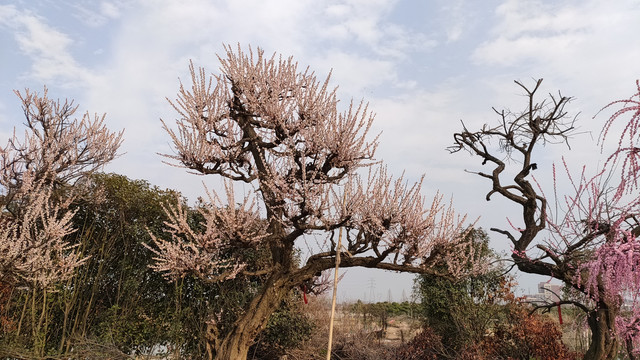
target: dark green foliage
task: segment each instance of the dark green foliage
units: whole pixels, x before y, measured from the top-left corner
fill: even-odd
[[[121,175],[109,174],[95,174],[77,186],[84,195],[71,207],[76,212],[72,222],[77,230],[68,240],[77,247],[88,260],[78,270],[74,277],[48,293],[30,292],[23,293],[12,301],[13,319],[29,319],[29,313],[42,317],[49,326],[41,326],[38,321],[22,321],[12,334],[11,346],[30,349],[37,353],[63,354],[77,348],[79,343],[95,342],[112,346],[126,353],[133,351],[143,353],[148,351],[155,345],[174,341],[167,331],[170,322],[176,320],[176,316],[170,309],[174,308],[174,286],[168,284],[148,267],[152,259],[151,254],[142,244],[150,240],[149,231],[160,235],[165,218],[162,205],[179,200],[173,191],[160,190],[141,180],[131,180]],[[42,302],[46,297],[47,303],[44,307]]]
[[[424,319],[425,327],[422,333],[400,350],[401,359],[518,359],[549,359],[564,360],[575,359],[577,354],[570,352],[562,342],[562,334],[554,321],[536,314],[529,315],[530,307],[515,297],[512,291],[515,282],[499,267],[489,267],[487,272],[454,282],[441,278],[421,276],[416,279],[415,291],[421,298],[420,312]],[[475,239],[476,249],[483,261],[494,262],[498,257],[489,249],[487,234],[481,230],[473,230],[470,235]],[[415,357],[422,353],[424,357]]]
[[[251,359],[262,360],[278,359],[284,354],[286,349],[294,348],[310,338],[315,326],[309,317],[301,311],[292,303],[287,304],[285,303],[279,310],[273,313],[268,322],[267,327],[256,340],[257,342],[250,351],[252,355]]]
[[[150,241],[149,232],[161,234],[165,217],[162,206],[178,201],[176,193],[152,187],[145,181],[129,179],[121,175],[109,174],[98,174],[93,176],[89,185],[91,193],[104,200],[99,202],[93,201],[79,204],[74,221],[77,227],[81,229],[78,234],[79,243],[86,248],[86,254],[91,256],[90,262],[80,270],[80,276],[87,280],[82,284],[92,283],[92,290],[84,293],[84,304],[94,303],[89,310],[92,323],[86,325],[97,335],[126,352],[133,350],[145,352],[158,342],[168,342],[165,326],[170,317],[166,313],[172,302],[171,296],[175,289],[147,267],[152,261],[150,252],[141,244]]]
[[[420,311],[425,320],[425,325],[433,329],[434,333],[442,338],[442,342],[455,352],[468,344],[481,340],[493,319],[494,321],[500,310],[498,302],[504,300],[504,296],[507,291],[508,280],[503,274],[503,269],[493,267],[483,274],[473,276],[456,282],[446,279],[423,275],[416,278],[415,291],[421,300]],[[496,260],[496,256],[488,247],[488,236],[482,229],[472,230],[469,236],[473,237],[477,253],[481,261],[492,262]]]
[[[13,293],[1,320],[9,331],[0,335],[0,349],[6,348],[17,354],[78,354],[79,349],[89,358],[108,349],[111,357],[116,353],[125,356],[133,352],[143,354],[165,348],[181,357],[201,358],[206,351],[204,336],[207,321],[214,318],[220,323],[222,332],[236,319],[263,279],[259,277],[244,277],[218,284],[208,284],[192,277],[185,277],[173,282],[167,282],[161,275],[149,268],[153,255],[143,244],[151,241],[149,232],[162,236],[166,217],[163,207],[180,201],[186,207],[186,201],[173,191],[159,189],[142,180],[131,180],[124,176],[113,174],[95,174],[81,185],[85,194],[73,207],[76,212],[73,222],[78,231],[71,235],[70,241],[78,245],[84,256],[89,257],[86,263],[78,269],[76,276],[45,295],[41,292],[19,291]],[[281,350],[296,345],[309,335],[311,323],[293,307],[285,307],[275,314],[261,344]],[[267,249],[239,249],[240,254],[233,254],[247,263],[250,270],[259,270],[270,261]],[[197,210],[191,209],[190,219],[196,227],[202,219]]]
[[[298,313],[291,309],[287,308],[275,312],[271,317],[261,340],[266,344],[270,344],[282,348],[291,348],[297,346],[302,342],[309,338],[314,326],[304,314]]]
[[[410,315],[414,310],[415,312],[416,305],[406,301],[401,303],[393,302],[380,302],[372,304],[362,304],[364,310],[375,316],[379,316],[380,314],[384,313],[388,316]]]

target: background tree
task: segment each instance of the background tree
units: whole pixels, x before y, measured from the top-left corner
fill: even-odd
[[[473,349],[482,354],[481,358],[490,359],[539,359],[574,360],[578,358],[580,354],[569,350],[562,340],[563,335],[558,326],[557,321],[537,312],[531,312],[530,308],[513,297],[502,306],[500,316],[492,328],[490,333],[480,341],[480,349]],[[469,358],[477,359],[477,355]]]
[[[513,282],[509,277],[505,275],[506,269],[498,264],[498,256],[489,247],[489,237],[483,229],[473,229],[467,235],[472,242],[479,260],[490,265],[487,271],[458,281],[427,275],[420,275],[415,279],[414,291],[420,300],[419,311],[425,322],[425,326],[432,329],[435,334],[439,336],[444,345],[443,352],[452,358],[456,358],[468,348],[476,346],[482,341],[490,329],[499,319],[504,311],[502,307],[509,296]]]
[[[99,168],[114,158],[121,141],[121,134],[112,133],[103,125],[104,116],[91,118],[87,112],[81,119],[71,119],[78,107],[67,101],[63,103],[48,98],[46,87],[42,96],[26,89],[25,93],[15,92],[21,101],[26,123],[25,135],[22,141],[15,133],[8,141],[6,146],[0,149],[0,206],[2,227],[0,234],[0,282],[9,286],[18,283],[37,284],[44,287],[69,276],[80,263],[80,259],[68,249],[63,237],[73,231],[69,224],[71,215],[66,209],[70,202],[69,197],[64,197],[59,193],[65,185],[80,180],[87,174]]]
[[[418,283],[422,292],[423,315],[425,319],[424,328],[411,340],[397,349],[394,359],[408,360],[427,359],[464,359],[473,360],[514,359],[539,359],[576,360],[581,354],[570,350],[563,342],[563,333],[559,328],[557,320],[533,310],[531,306],[514,295],[513,291],[516,284],[511,277],[497,271],[489,271],[485,278],[474,277],[465,280],[462,284],[421,277]]]
[[[47,300],[47,295],[53,285],[71,277],[75,271],[85,260],[65,238],[75,231],[70,220],[74,213],[68,209],[74,197],[69,185],[78,182],[114,158],[122,139],[122,134],[111,133],[104,125],[104,116],[91,118],[87,112],[80,120],[72,118],[78,107],[67,101],[63,102],[48,99],[46,87],[42,96],[26,90],[24,94],[15,91],[22,103],[26,128],[23,141],[15,133],[0,151],[0,259],[0,288],[11,289],[0,293],[12,294],[14,289],[29,290],[34,298],[40,293],[44,304]],[[32,305],[32,323],[38,329],[46,329],[50,322],[43,307],[36,322],[35,311]],[[38,351],[43,352],[45,340],[39,339]],[[8,298],[0,299],[5,304]]]
[[[201,232],[191,226],[181,208],[168,208],[170,238],[154,237],[153,248],[157,261],[154,267],[171,279],[178,279],[186,273],[196,274],[207,281],[214,282],[245,276],[264,274],[265,279],[224,337],[213,328],[212,343],[217,359],[243,359],[258,332],[266,326],[268,319],[289,292],[335,264],[336,251],[342,252],[342,267],[358,266],[408,272],[460,276],[468,270],[461,265],[469,262],[462,254],[469,255],[462,219],[455,215],[451,207],[444,207],[438,195],[431,205],[425,207],[419,184],[407,185],[403,179],[392,180],[383,168],[371,169],[365,180],[355,174],[358,169],[371,166],[377,140],[366,140],[373,117],[365,104],[350,104],[346,112],[338,113],[335,90],[328,90],[329,79],[319,83],[309,69],[300,72],[292,59],[265,58],[262,50],[236,53],[227,47],[227,58],[220,58],[222,74],[208,79],[204,70],[190,67],[193,84],[189,89],[181,85],[177,99],[171,103],[179,115],[176,131],[164,125],[173,141],[176,154],[167,156],[183,166],[203,174],[217,175],[226,180],[226,204],[214,190],[210,194],[211,204],[200,209],[206,225]],[[270,252],[270,264],[258,271],[249,271],[235,254],[243,248],[253,247],[264,243]],[[327,242],[298,266],[295,260],[296,240],[315,232],[329,234]],[[254,190],[240,200],[236,199],[232,182],[248,184]],[[337,248],[334,230],[342,227],[347,230],[343,248]],[[227,251],[231,256],[220,256]]]
[[[181,344],[181,339],[173,336],[177,333],[170,331],[172,324],[181,318],[175,302],[180,301],[191,303],[191,297],[186,301],[177,295],[183,286],[169,286],[156,274],[148,269],[152,258],[142,244],[150,239],[149,233],[162,234],[165,217],[163,206],[168,203],[184,205],[184,199],[177,198],[177,192],[157,188],[142,180],[131,180],[119,174],[95,174],[83,184],[85,193],[90,194],[89,199],[73,203],[75,214],[73,221],[78,230],[68,241],[78,245],[83,254],[89,258],[73,279],[60,291],[61,311],[59,322],[63,325],[58,338],[68,353],[75,346],[74,342],[92,338],[115,347],[124,353],[134,351],[138,354],[148,353],[157,345],[170,343]],[[185,333],[197,339],[194,334],[185,329]],[[100,198],[99,203],[90,199]],[[195,294],[187,291],[190,296]]]
[[[553,277],[583,293],[593,301],[593,306],[572,300],[560,302],[573,304],[586,312],[593,338],[584,359],[612,359],[617,356],[621,340],[637,341],[637,315],[636,296],[640,282],[640,274],[636,270],[640,259],[638,249],[640,199],[638,195],[638,147],[640,123],[640,84],[634,97],[609,104],[606,108],[622,105],[604,125],[600,141],[615,137],[618,146],[605,160],[604,166],[595,176],[589,177],[585,170],[577,176],[572,176],[565,166],[569,181],[574,192],[565,196],[557,196],[555,201],[557,210],[554,214],[543,191],[529,180],[529,174],[538,167],[534,161],[534,150],[539,145],[567,142],[574,130],[574,120],[568,118],[564,108],[570,101],[569,97],[551,95],[545,100],[540,101],[535,97],[543,80],[538,80],[531,89],[516,81],[525,92],[528,102],[524,112],[496,111],[499,117],[497,126],[485,125],[481,130],[473,132],[464,127],[462,132],[454,134],[455,145],[450,148],[453,153],[465,149],[491,166],[491,172],[476,172],[476,174],[491,181],[492,187],[486,198],[499,194],[522,208],[522,226],[511,230],[491,228],[509,238],[513,247],[512,259],[520,271]],[[621,133],[614,132],[614,125],[619,118],[630,113],[632,118],[623,125]],[[634,303],[632,316],[628,317],[620,311],[623,303],[631,299]],[[512,182],[507,179],[509,171],[516,173]]]
[[[49,291],[54,284],[70,278],[74,272],[85,260],[65,238],[75,231],[70,220],[74,214],[68,208],[73,198],[70,185],[79,181],[114,158],[122,139],[122,133],[112,133],[104,125],[104,117],[92,117],[87,113],[80,119],[72,118],[78,107],[67,101],[63,103],[48,98],[46,87],[42,95],[27,90],[23,93],[15,92],[21,101],[26,123],[25,135],[22,140],[14,133],[5,147],[0,148],[0,251],[0,288],[4,289],[3,294],[11,294],[19,286],[21,290],[30,290],[34,298],[38,290],[42,291],[42,296],[45,302]],[[38,328],[47,327],[48,320],[43,309],[37,322]],[[9,298],[2,298],[4,307]]]
[[[117,133],[110,132],[104,124],[105,115],[92,117],[87,111],[80,119],[73,118],[79,107],[71,101],[62,102],[48,98],[46,86],[42,95],[25,89],[24,95],[18,91],[14,91],[21,101],[26,127],[23,141],[18,137],[14,127],[14,134],[0,151],[0,184],[2,188],[2,198],[5,210],[15,217],[22,211],[27,211],[28,207],[23,205],[17,197],[24,194],[23,187],[30,183],[53,187],[57,190],[70,187],[96,171],[115,158],[117,150],[121,144],[123,132]]]
[[[513,293],[516,282],[507,273],[507,269],[499,259],[498,255],[489,248],[489,236],[481,229],[474,229],[467,235],[473,238],[477,253],[483,261],[492,264],[486,272],[454,282],[445,278],[437,278],[426,275],[418,275],[414,290],[420,298],[420,314],[424,320],[424,327],[421,333],[399,350],[399,358],[404,359],[434,358],[441,359],[552,359],[574,360],[579,355],[568,350],[562,341],[563,335],[559,329],[555,320],[536,312]]]

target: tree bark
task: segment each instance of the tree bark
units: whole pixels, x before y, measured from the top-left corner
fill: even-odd
[[[254,298],[244,314],[237,319],[232,328],[222,340],[219,345],[214,351],[214,358],[218,360],[242,360],[247,358],[249,350],[259,332],[265,328],[272,313],[277,310],[281,303],[296,284],[297,278],[294,274],[285,272],[276,272],[270,277],[261,290]]]
[[[611,307],[601,301],[596,309],[589,313],[587,319],[591,332],[591,343],[584,357],[585,360],[611,360],[616,359],[620,348],[620,342],[615,333],[615,320],[617,313],[617,309]]]
[[[625,339],[625,344],[626,348],[627,356],[629,360],[638,360],[638,357],[634,351],[634,347],[633,340],[632,338],[629,338]]]

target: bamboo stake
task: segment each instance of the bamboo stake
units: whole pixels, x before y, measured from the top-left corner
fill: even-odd
[[[340,256],[342,248],[341,240],[343,228],[341,226],[339,230],[338,242],[336,248],[336,258],[334,276],[332,302],[330,321],[329,334],[327,354],[326,360],[330,360],[331,356],[333,335],[333,329],[335,314],[336,303],[338,282],[339,278],[338,272],[340,263]],[[343,196],[343,202],[342,206],[344,211],[344,207],[346,200],[346,190]]]

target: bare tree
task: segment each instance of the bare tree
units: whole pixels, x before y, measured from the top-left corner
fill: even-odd
[[[337,252],[342,252],[341,267],[357,266],[415,273],[431,273],[444,276],[461,276],[470,269],[464,267],[473,256],[470,244],[465,241],[465,218],[459,216],[437,195],[430,206],[425,206],[419,183],[410,186],[402,178],[393,180],[383,167],[374,167],[373,158],[378,139],[366,139],[374,117],[365,104],[350,104],[346,112],[340,114],[335,90],[328,89],[329,78],[320,83],[310,70],[299,71],[297,64],[290,58],[265,57],[262,50],[244,52],[226,47],[227,58],[220,58],[222,74],[207,78],[204,70],[190,66],[192,82],[191,88],[180,87],[177,99],[171,103],[179,115],[176,131],[163,123],[173,142],[176,154],[167,156],[183,166],[199,173],[217,175],[226,180],[226,202],[214,191],[210,196],[211,204],[202,210],[204,230],[198,232],[189,224],[185,213],[179,208],[168,208],[170,239],[154,238],[153,250],[158,258],[155,268],[173,278],[191,273],[209,281],[221,281],[238,276],[264,275],[264,282],[256,291],[255,296],[228,331],[211,330],[212,354],[218,359],[243,359],[258,332],[265,327],[269,317],[291,290],[334,266]],[[265,243],[271,251],[271,264],[256,272],[250,272],[231,255],[234,249],[254,246],[259,243]],[[320,251],[313,253],[300,265],[295,261],[296,241],[311,233],[326,233],[329,239]],[[249,184],[255,191],[238,201],[233,190],[233,182]],[[338,250],[333,230],[346,228],[345,246]],[[360,177],[355,171],[369,166],[368,176]]]
[[[104,116],[91,118],[87,112],[80,120],[72,118],[77,109],[73,102],[49,100],[46,87],[42,95],[26,90],[24,94],[15,92],[21,101],[26,121],[25,135],[22,140],[14,133],[5,147],[0,148],[0,258],[0,284],[7,286],[26,284],[45,288],[72,275],[74,270],[84,260],[64,241],[64,237],[74,231],[69,223],[73,214],[68,209],[75,190],[70,186],[113,159],[122,140],[122,133],[111,133],[104,125]]]
[[[637,341],[638,331],[637,323],[638,315],[636,304],[640,281],[637,269],[640,264],[640,248],[638,244],[640,203],[637,193],[639,108],[638,102],[632,99],[613,103],[607,106],[624,105],[605,124],[601,139],[613,136],[609,131],[618,117],[631,111],[633,115],[621,134],[618,148],[606,160],[603,168],[593,176],[587,176],[585,170],[578,176],[572,175],[563,159],[565,171],[573,192],[563,196],[557,194],[556,182],[559,178],[554,165],[554,207],[550,205],[539,184],[532,180],[531,172],[537,168],[534,158],[535,147],[553,143],[566,143],[573,134],[575,118],[568,118],[564,107],[572,100],[559,94],[539,101],[536,96],[542,82],[540,78],[532,88],[515,81],[525,92],[528,103],[523,112],[497,111],[499,121],[497,126],[485,125],[480,131],[469,131],[463,124],[463,131],[454,134],[455,144],[449,148],[451,152],[466,150],[482,159],[482,164],[491,166],[490,172],[474,172],[481,177],[487,179],[493,184],[485,199],[498,194],[521,207],[523,228],[511,224],[511,229],[491,228],[509,239],[513,247],[512,259],[520,271],[553,277],[583,293],[589,301],[585,303],[571,300],[548,305],[573,304],[584,311],[593,337],[584,359],[613,359],[617,357],[621,340]],[[631,318],[621,310],[624,301],[629,299],[630,294],[633,299],[633,314]],[[508,180],[509,172],[516,173],[512,181]],[[640,86],[635,97],[640,97]]]

